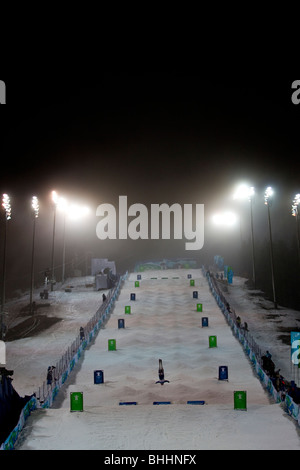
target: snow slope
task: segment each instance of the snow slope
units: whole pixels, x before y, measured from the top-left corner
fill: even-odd
[[[93,276],[71,279],[68,285],[72,285],[72,293],[65,292],[65,287],[49,292],[49,299],[44,301],[39,298],[40,289],[36,291],[33,299],[41,306],[37,312],[52,318],[57,318],[62,320],[36,335],[12,341],[6,342],[7,368],[14,370],[13,381],[13,386],[21,396],[30,395],[40,387],[46,378],[48,365],[55,365],[57,361],[71,344],[79,333],[80,327],[85,325],[94,314],[102,303],[102,293],[108,293],[107,289],[97,293],[90,285],[94,280]],[[13,318],[10,322],[11,328],[26,316],[17,317],[20,307],[28,304],[28,298],[8,303],[8,310]]]
[[[242,323],[246,320],[251,334],[260,347],[263,353],[268,349],[271,353],[276,369],[280,369],[280,373],[288,380],[294,380],[299,386],[299,368],[291,363],[290,335],[290,331],[297,331],[300,326],[300,312],[298,311],[286,308],[279,305],[278,309],[274,309],[274,303],[265,299],[263,292],[256,290],[249,290],[246,285],[246,279],[242,278],[236,277],[232,285],[227,285],[219,281],[218,284],[230,305],[236,310],[236,314],[240,316]],[[279,337],[284,337],[284,343]]]
[[[132,450],[252,449],[300,449],[300,441],[296,423],[286,415],[280,405],[274,404],[262,387],[240,345],[233,335],[216,303],[200,270],[169,270],[143,273],[140,287],[134,288],[136,273],[132,273],[125,283],[108,322],[85,352],[56,398],[52,409],[40,409],[31,414],[17,442],[16,449],[78,449]],[[74,292],[70,295],[58,291],[52,294],[65,321],[56,324],[38,336],[8,343],[7,367],[16,369],[14,385],[20,394],[32,392],[44,377],[47,366],[58,359],[61,351],[77,334],[80,325],[91,317],[101,302],[99,292]],[[237,390],[247,391],[247,411],[234,410],[233,392]],[[83,412],[70,412],[70,392],[83,392]],[[230,301],[236,309],[245,292],[241,281],[235,292],[230,291]],[[171,382],[162,386],[156,383],[159,357],[163,360],[166,378]],[[228,365],[229,381],[218,381],[218,367]],[[93,371],[97,369],[104,370],[104,384],[94,385]],[[217,348],[209,348],[209,335],[217,335]],[[117,351],[108,351],[108,339],[116,339]],[[209,328],[201,328],[201,316],[209,317]],[[205,405],[187,405],[187,400],[205,400]],[[138,405],[120,406],[119,401],[136,401]],[[118,318],[125,319],[125,329],[118,329]],[[189,272],[195,280],[195,287],[191,287],[187,278]],[[171,401],[171,405],[153,405],[153,401]],[[196,311],[196,302],[203,303],[203,313]],[[193,299],[192,290],[199,290],[199,300]],[[129,315],[123,314],[128,304],[133,312]],[[136,292],[136,301],[130,301],[131,292]],[[272,341],[268,348],[273,352]],[[242,321],[246,320],[243,309]],[[249,328],[252,334],[252,326],[249,321]]]

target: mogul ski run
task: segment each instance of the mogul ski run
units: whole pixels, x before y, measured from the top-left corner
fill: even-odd
[[[185,465],[196,464],[196,455],[184,454],[180,455],[176,454],[150,454],[146,457],[142,458],[131,456],[120,456],[112,454],[104,458],[104,464],[109,465],[128,465],[135,468],[138,463],[142,462],[148,465],[157,465],[161,464],[163,465],[167,464],[174,465],[174,464]]]
[[[183,207],[179,204],[175,203],[170,206],[166,203],[160,204],[151,204],[150,211],[144,204],[138,203],[133,204],[128,207],[127,196],[119,196],[119,206],[117,211],[114,205],[106,203],[100,204],[96,210],[96,216],[101,218],[96,227],[96,235],[100,240],[111,239],[127,239],[128,237],[133,240],[141,239],[145,240],[150,239],[171,239],[171,227],[173,224],[173,239],[183,239],[190,240],[185,243],[185,250],[201,250],[204,244],[204,204],[196,204],[195,211],[193,209],[193,204],[184,204]]]

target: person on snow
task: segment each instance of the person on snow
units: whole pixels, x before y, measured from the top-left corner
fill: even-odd
[[[55,366],[49,366],[47,372],[47,385],[50,385],[51,386],[53,379],[53,371],[55,368]]]
[[[261,357],[262,362],[262,366],[266,373],[271,377],[273,377],[275,372],[275,365],[271,358],[272,356],[269,352],[268,350],[265,355]]]
[[[82,327],[80,327],[80,341],[83,341],[85,339],[84,328]]]
[[[159,359],[159,368],[158,370],[159,380],[163,381],[164,379],[164,369],[162,365],[162,361],[163,360]]]

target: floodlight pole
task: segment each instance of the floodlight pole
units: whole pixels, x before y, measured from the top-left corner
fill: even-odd
[[[31,277],[30,298],[30,314],[34,313],[33,310],[33,301],[32,303],[34,284],[34,256],[35,238],[36,220],[38,217],[39,211],[38,202],[37,198],[33,197],[32,207],[34,211],[33,230],[32,250],[31,269]]]
[[[65,280],[65,260],[66,242],[66,212],[64,212],[63,232],[63,253],[62,270],[62,284],[64,284]]]
[[[300,261],[300,236],[299,219],[299,210],[297,207],[296,217],[297,233],[298,249],[299,263]]]
[[[270,197],[266,197],[265,202],[268,212],[268,223],[269,227],[270,247],[270,252],[271,268],[272,284],[273,296],[274,308],[277,309],[278,307],[276,297],[275,283],[274,276],[274,269],[273,250],[272,233],[271,226],[270,207],[271,204]]]
[[[31,280],[30,299],[30,313],[32,313],[32,299],[33,295],[34,279],[34,253],[35,237],[35,233],[36,219],[34,216],[33,228],[33,232],[32,249],[31,270]]]
[[[3,256],[3,260],[2,283],[2,287],[1,306],[1,310],[0,314],[1,318],[1,339],[5,338],[4,337],[4,324],[3,320],[4,312],[5,298],[6,276],[6,252],[7,230],[7,221],[11,219],[11,210],[10,199],[8,195],[7,194],[3,194],[2,203],[2,207],[4,208],[5,212],[5,222],[4,233]]]
[[[3,318],[4,314],[5,296],[6,275],[6,250],[7,230],[7,217],[5,217],[4,239],[3,255],[3,259],[2,280],[2,286],[1,307],[1,338],[3,341],[4,335],[4,325]]]
[[[245,185],[241,185],[238,189],[233,196],[233,199],[242,199],[246,198],[249,200],[250,204],[250,213],[251,233],[252,255],[252,280],[254,288],[256,289],[256,275],[255,260],[254,237],[253,213],[253,200],[255,193],[255,188],[253,187],[249,187]],[[241,243],[242,241],[242,234],[241,236]]]
[[[51,291],[53,291],[54,279],[54,248],[55,234],[56,216],[56,203],[57,202],[53,201],[54,205],[53,206],[54,210],[53,227],[52,247],[52,251],[51,266],[51,278],[50,282],[51,286]]]
[[[73,204],[69,205],[64,201],[65,203],[63,207],[64,209],[63,235],[63,250],[62,271],[62,283],[66,282],[65,281],[65,272],[66,244],[66,240],[67,222],[67,218],[72,218],[72,216],[76,218],[85,216],[89,210],[87,207],[78,206]]]
[[[256,289],[256,278],[255,259],[254,241],[254,237],[253,218],[253,199],[250,195],[250,209],[251,227],[251,231],[252,249],[252,269],[253,275],[252,273],[254,289]]]

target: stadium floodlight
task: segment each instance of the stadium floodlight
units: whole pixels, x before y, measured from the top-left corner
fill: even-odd
[[[292,206],[292,215],[296,217],[299,216],[299,212],[300,198],[300,194],[296,194],[296,195],[293,201]]]
[[[34,212],[34,218],[38,218],[39,216],[39,202],[37,197],[35,196],[33,196],[32,199],[32,208]]]
[[[35,236],[36,220],[39,216],[39,202],[37,197],[33,195],[32,200],[32,207],[34,216],[33,229],[32,251],[31,270],[31,277],[30,298],[30,312],[33,313],[33,304],[32,300],[33,296],[34,278],[34,256],[35,240]]]
[[[2,198],[2,205],[5,211],[6,216],[6,220],[10,220],[11,218],[11,207],[10,200],[9,196],[5,193]]]
[[[274,194],[274,192],[272,188],[272,186],[271,188],[270,186],[266,188],[264,196],[265,201],[265,205],[270,206],[272,202],[272,198]]]
[[[277,304],[276,295],[275,285],[274,274],[274,268],[273,251],[272,232],[271,225],[270,208],[272,204],[272,198],[274,194],[273,188],[269,186],[269,187],[266,188],[264,196],[265,202],[266,207],[267,205],[268,213],[269,237],[270,241],[270,252],[271,270],[272,282],[273,296],[274,308],[276,309],[278,308]]]
[[[241,184],[236,190],[233,195],[233,199],[235,200],[239,200],[246,199],[251,200],[255,193],[255,191],[254,187],[249,187],[249,186],[245,184]]]

